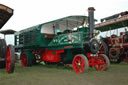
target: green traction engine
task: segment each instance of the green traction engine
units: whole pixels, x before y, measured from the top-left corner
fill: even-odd
[[[30,66],[35,65],[33,64],[38,64],[42,61],[46,64],[72,64],[73,66],[74,71],[77,73],[82,73],[88,70],[89,67],[93,67],[93,66],[98,70],[100,71],[105,70],[107,69],[110,63],[106,55],[102,54],[99,54],[100,42],[99,40],[95,38],[97,33],[94,33],[94,13],[95,9],[93,7],[89,7],[91,8],[88,8],[89,17],[85,16],[70,16],[59,19],[45,23],[25,29],[15,33],[15,51],[20,52],[21,52],[21,63],[23,67]]]

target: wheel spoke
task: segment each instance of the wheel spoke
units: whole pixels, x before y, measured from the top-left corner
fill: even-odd
[[[78,63],[76,60],[75,62],[76,66]]]
[[[82,72],[83,70],[83,69],[80,65],[79,67],[79,72]]]
[[[83,59],[80,63],[80,66],[84,68],[85,64]]]

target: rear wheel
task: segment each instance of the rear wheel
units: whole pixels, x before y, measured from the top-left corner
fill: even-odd
[[[6,55],[6,71],[9,73],[13,73],[14,72],[15,62],[15,54],[14,47],[11,45],[10,44],[7,48]]]
[[[21,55],[21,64],[23,67],[32,66],[32,60],[29,59],[27,53],[26,52],[22,52]]]
[[[88,63],[88,59],[86,58],[87,57],[82,54],[79,54],[75,56],[73,60],[73,61],[72,65],[73,63],[73,68],[76,73],[82,73],[86,71],[87,73],[88,70],[88,66],[89,68]]]
[[[96,70],[100,71],[107,70],[110,65],[110,62],[107,56],[103,54],[99,54],[96,58],[96,65],[95,66]]]

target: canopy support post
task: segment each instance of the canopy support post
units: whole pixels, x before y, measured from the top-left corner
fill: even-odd
[[[6,35],[4,33],[4,39],[6,39]]]

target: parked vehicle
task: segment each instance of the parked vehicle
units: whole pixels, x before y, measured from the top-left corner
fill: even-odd
[[[1,39],[0,37],[0,68],[5,68],[6,66],[6,70],[8,73],[12,73],[14,70],[15,60],[15,56],[14,47],[11,45],[9,45],[7,46],[5,39]],[[13,14],[13,9],[10,8],[4,5],[0,4],[0,30],[4,25],[10,18]],[[5,34],[10,34],[10,30],[5,31],[7,32],[3,31],[0,31],[0,33]]]
[[[49,22],[37,25],[20,31],[15,33],[15,51],[17,52],[21,52],[21,63],[23,67],[30,66],[40,63],[42,61],[44,61],[46,65],[47,64],[51,63],[58,64],[72,64],[73,66],[74,71],[77,73],[82,73],[85,71],[87,71],[89,66],[92,67],[96,67],[97,70],[106,70],[109,66],[110,63],[108,58],[106,55],[102,54],[98,54],[99,49],[100,45],[100,41],[99,40],[95,38],[94,27],[94,13],[95,9],[92,7],[90,7],[89,9],[88,7],[89,17],[85,16],[70,16],[59,19]],[[87,28],[85,24],[88,22],[89,26]]]
[[[106,18],[101,19],[101,23],[95,25],[95,29],[98,30],[100,30],[102,32],[109,31],[111,35],[109,37],[108,35],[104,37],[101,37],[102,45],[100,49],[100,53],[102,53],[106,54],[109,58],[111,62],[115,63],[119,63],[124,60],[125,61],[127,61],[128,63],[128,30],[127,32],[128,28],[127,29],[128,25],[128,11],[124,11],[126,12],[122,12]],[[125,30],[126,31],[122,32],[119,33],[118,29],[120,28],[125,28]],[[115,30],[116,32],[114,35],[112,32],[112,30]]]

